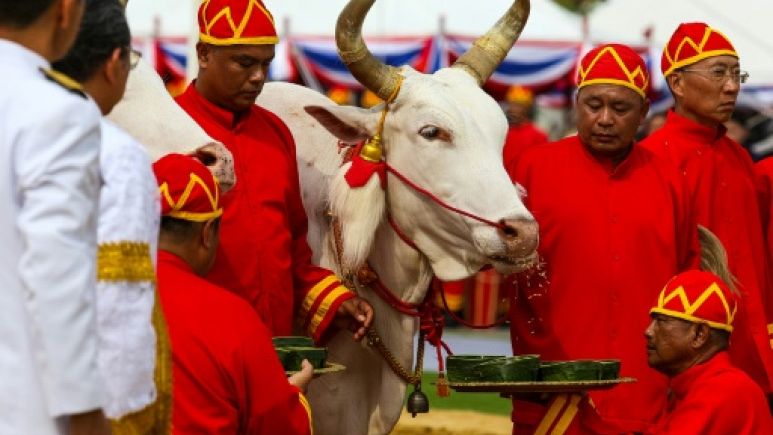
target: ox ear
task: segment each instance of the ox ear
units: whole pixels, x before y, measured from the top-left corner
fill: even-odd
[[[373,176],[364,186],[353,188],[344,177],[353,163],[349,162],[343,165],[332,179],[329,188],[330,205],[333,213],[338,219],[342,227],[343,251],[341,257],[343,263],[341,267],[347,271],[357,271],[365,262],[371,251],[376,232],[385,215],[386,205],[386,195],[378,176]],[[313,117],[332,134],[344,143],[355,143],[369,138],[374,133],[380,112],[349,106],[330,106],[307,106],[303,109]]]
[[[355,143],[366,139],[371,136],[376,126],[379,114],[371,110],[350,106],[319,106],[313,105],[304,107],[305,111],[314,118],[332,134],[345,143]]]

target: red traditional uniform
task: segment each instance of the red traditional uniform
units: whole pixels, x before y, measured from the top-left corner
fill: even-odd
[[[311,415],[306,400],[297,388],[289,384],[272,345],[269,333],[252,308],[241,298],[198,277],[183,259],[168,251],[160,250],[158,254],[158,287],[162,308],[167,321],[172,352],[173,403],[172,420],[173,432],[179,434],[311,434]],[[223,210],[219,207],[219,188],[215,179],[202,164],[190,157],[174,154],[161,159],[153,165],[160,185],[162,215],[190,221],[204,221],[218,217]]]
[[[673,378],[669,384],[672,395],[666,411],[653,433],[661,435],[671,434],[676,435],[762,435],[773,434],[773,425],[765,396],[759,386],[741,370],[732,365],[727,352],[721,352],[706,363],[694,366]]]
[[[652,433],[658,435],[764,435],[773,434],[773,423],[765,395],[758,385],[745,373],[730,363],[730,357],[725,350],[715,354],[707,361],[693,366],[671,378],[669,402]],[[656,305],[649,312],[697,323],[705,323],[711,328],[733,333],[734,319],[738,318],[738,298],[720,279],[711,273],[693,270],[682,273],[672,278],[663,289]],[[657,343],[652,343],[655,349],[657,353]]]
[[[755,176],[752,160],[744,149],[726,136],[724,127],[714,128],[705,126],[671,111],[663,127],[647,138],[642,145],[660,156],[673,162],[686,176],[698,223],[704,225],[718,236],[727,250],[731,271],[737,279],[742,296],[740,313],[737,319],[730,355],[734,363],[748,373],[766,392],[770,392],[773,379],[773,354],[767,332],[767,323],[762,301],[771,291],[762,224],[758,185]],[[727,55],[738,56],[725,36],[702,23],[682,24],[675,33],[664,52],[662,67],[666,76],[675,70],[712,56]]]
[[[762,191],[760,196],[763,219],[763,224],[765,231],[768,260],[770,265],[768,271],[773,271],[773,157],[768,157],[755,164],[755,168]],[[773,294],[769,288],[769,291],[762,295],[765,304],[766,312],[766,317],[770,323],[773,319]],[[768,334],[773,336],[773,326],[769,323],[768,328]],[[773,275],[769,272],[768,279],[773,280]],[[773,281],[768,282],[773,286]],[[771,341],[771,347],[773,347],[773,341]]]
[[[505,167],[510,174],[514,169],[520,156],[527,150],[531,148],[548,142],[548,137],[531,122],[526,122],[518,125],[511,125],[508,130],[503,153]]]
[[[679,271],[697,265],[698,253],[695,225],[687,208],[686,192],[678,175],[657,161],[652,154],[636,146],[622,163],[614,170],[594,158],[576,136],[530,150],[524,154],[516,170],[516,178],[527,190],[526,204],[540,224],[540,254],[544,258],[548,283],[535,277],[520,287],[512,319],[513,348],[516,353],[538,353],[545,359],[618,358],[622,360],[622,374],[638,378],[639,382],[590,395],[600,415],[630,431],[642,431],[655,419],[665,393],[665,381],[646,365],[641,346],[640,335],[647,325],[647,307],[667,279]],[[524,421],[534,423],[535,413],[524,412]],[[519,418],[519,408],[516,404],[515,417]]]
[[[221,240],[215,264],[207,279],[242,296],[253,306],[273,335],[291,335],[294,315],[315,340],[319,340],[342,303],[353,296],[330,271],[311,265],[311,251],[307,242],[307,218],[301,199],[294,140],[287,126],[275,114],[254,105],[249,112],[236,114],[213,104],[198,93],[194,82],[176,101],[213,138],[223,143],[233,153],[237,185],[223,196],[225,211],[222,219]],[[260,2],[243,0],[213,0],[202,3],[199,16],[202,42],[221,45],[277,43],[272,17]],[[231,27],[235,23],[246,23],[244,29]],[[227,7],[231,14],[222,13]]]
[[[182,259],[161,249],[158,254],[158,285],[162,306],[167,320],[173,360],[173,433],[180,434],[198,433],[231,435],[236,434],[311,434],[311,416],[306,400],[297,388],[289,384],[272,345],[269,332],[249,305],[241,298],[196,276]]]
[[[525,152],[516,168],[515,179],[527,189],[526,204],[540,224],[540,254],[545,260],[546,278],[519,279],[517,300],[512,310],[511,325],[514,351],[519,354],[535,353],[546,359],[619,358],[622,362],[622,375],[637,377],[638,383],[620,386],[608,391],[591,393],[592,404],[580,403],[579,396],[553,402],[548,409],[524,402],[514,403],[514,419],[517,433],[539,427],[545,429],[561,425],[571,433],[602,433],[646,430],[654,421],[663,404],[666,390],[665,379],[647,366],[641,343],[642,332],[647,326],[647,309],[665,281],[676,273],[698,264],[697,228],[691,213],[682,179],[670,166],[657,161],[652,153],[635,145],[625,159],[615,167],[593,155],[576,135],[557,142],[533,148]],[[583,62],[588,65],[598,54],[597,72],[608,77],[615,66],[625,77],[643,62],[632,50],[618,46],[613,54],[602,49],[591,51]],[[641,95],[646,87],[646,80],[637,86]],[[580,409],[574,424],[569,424]]]

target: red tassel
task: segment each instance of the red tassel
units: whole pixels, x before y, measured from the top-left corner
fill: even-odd
[[[438,378],[436,383],[437,391],[438,396],[443,398],[451,396],[450,395],[449,383],[445,377],[444,372],[440,371],[438,375]]]
[[[382,189],[385,188],[386,180],[386,166],[383,161],[376,162],[376,163],[368,161],[357,155],[352,156],[352,165],[345,175],[345,178],[350,187],[355,188],[365,186],[372,177],[374,173],[378,175],[380,179]]]

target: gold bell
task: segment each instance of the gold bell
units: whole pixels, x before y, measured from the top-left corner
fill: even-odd
[[[421,385],[417,384],[413,392],[409,396],[407,400],[406,407],[407,412],[411,414],[415,418],[418,413],[429,413],[429,402],[427,397],[421,390]]]
[[[376,134],[368,140],[363,146],[360,152],[360,157],[369,162],[374,163],[378,163],[382,161],[383,155],[381,145],[381,140],[380,135]]]

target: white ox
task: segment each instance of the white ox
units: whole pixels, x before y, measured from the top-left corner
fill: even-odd
[[[504,226],[496,228],[446,210],[389,175],[386,190],[382,190],[376,176],[363,188],[351,189],[343,178],[350,164],[343,165],[338,142],[352,143],[366,139],[375,133],[381,111],[338,106],[322,95],[296,85],[267,83],[257,103],[277,113],[288,125],[296,140],[304,201],[310,220],[309,240],[317,262],[340,273],[368,262],[397,297],[408,302],[421,302],[433,275],[445,280],[463,279],[489,263],[506,273],[524,269],[536,259],[537,227],[503,168],[502,150],[507,128],[505,117],[496,102],[479,87],[500,63],[517,38],[528,16],[529,0],[517,1],[490,31],[452,67],[427,76],[406,67],[397,69],[380,64],[367,50],[360,35],[362,22],[375,0],[352,0],[342,12],[336,34],[341,55],[358,81],[386,100],[398,87],[398,74],[405,78],[385,120],[383,154],[390,165],[446,203]],[[399,418],[406,385],[384,362],[383,357],[364,343],[354,343],[347,334],[339,334],[329,343],[330,359],[348,366],[344,373],[323,376],[312,383],[310,390],[316,433],[324,435],[388,434]],[[190,122],[166,95],[157,77],[147,65],[141,65],[131,73],[126,96],[111,118],[149,146],[153,158],[172,151],[188,152],[207,142]],[[410,368],[413,361],[412,340],[417,330],[417,319],[399,314],[366,287],[358,286],[357,291],[372,303],[376,312],[374,327],[402,366]],[[328,213],[331,209],[343,225],[343,266],[338,264],[332,247]],[[418,248],[418,252],[403,242],[385,220],[387,212]],[[185,131],[168,132],[178,124],[197,132],[194,139],[184,139]]]
[[[257,104],[276,112],[288,125],[296,139],[304,201],[310,220],[309,240],[321,264],[340,273],[358,269],[366,260],[397,297],[412,304],[422,301],[433,274],[446,281],[467,278],[488,263],[505,273],[520,270],[532,263],[537,242],[537,227],[531,215],[524,207],[502,164],[502,151],[508,124],[498,104],[479,87],[499,64],[519,35],[528,14],[528,1],[515,2],[507,13],[455,66],[430,75],[421,74],[406,66],[398,70],[384,65],[371,56],[361,39],[361,25],[374,0],[352,0],[340,15],[336,35],[341,57],[358,80],[385,100],[395,91],[399,92],[386,117],[383,152],[386,161],[412,181],[455,207],[507,225],[503,231],[444,209],[390,175],[384,192],[376,176],[364,187],[351,189],[343,177],[352,163],[342,164],[342,154],[338,152],[338,141],[350,144],[365,140],[376,132],[382,108],[371,110],[336,105],[323,96],[304,88],[286,84],[266,84]],[[388,366],[381,355],[364,343],[354,343],[347,334],[339,334],[329,345],[331,359],[347,366],[347,372],[323,376],[311,384],[309,394],[315,417],[316,433],[327,435],[381,434],[390,432],[400,416],[406,385]],[[413,359],[413,338],[417,329],[416,319],[398,313],[366,286],[358,286],[358,292],[373,304],[376,314],[373,326],[402,366],[410,369]],[[343,223],[343,265],[337,264],[328,217],[330,211]],[[385,218],[387,212],[418,249],[414,249],[401,240]],[[400,87],[397,75],[404,77]]]

